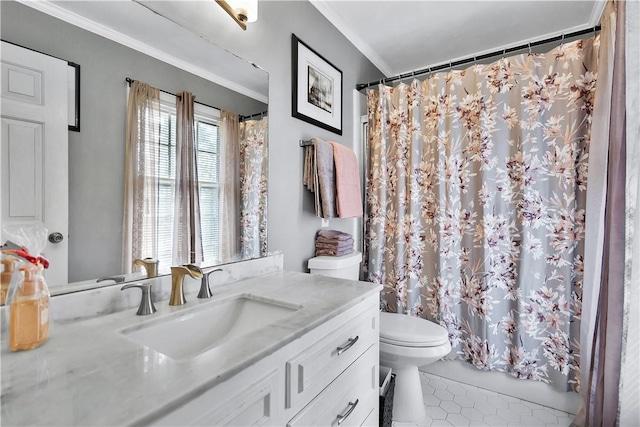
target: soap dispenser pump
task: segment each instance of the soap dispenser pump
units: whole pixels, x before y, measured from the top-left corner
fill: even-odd
[[[1,262],[3,270],[0,274],[0,305],[4,306],[6,302],[8,294],[9,286],[16,268],[16,263],[18,263],[19,259],[12,256],[3,256]]]

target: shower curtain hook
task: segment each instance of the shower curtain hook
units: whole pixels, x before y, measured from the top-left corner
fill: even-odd
[[[505,58],[506,52],[506,48],[503,49],[502,59],[504,60]]]
[[[562,35],[561,42],[561,47],[563,47],[565,36],[564,32]]]
[[[531,41],[530,43],[529,41],[528,45],[528,49],[529,55],[532,55]]]
[[[450,72],[454,71],[452,69],[452,62],[450,59],[449,64],[449,70]]]

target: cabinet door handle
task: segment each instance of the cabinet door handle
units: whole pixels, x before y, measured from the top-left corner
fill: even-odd
[[[339,355],[343,353],[353,346],[358,340],[359,338],[359,336],[354,337],[356,338],[350,338],[348,343],[345,345],[341,347],[337,347],[337,354]]]
[[[337,424],[339,425],[351,414],[358,404],[359,403],[359,399],[355,399],[357,400],[354,402],[349,402],[348,407],[348,408],[344,414],[341,414],[337,416]]]

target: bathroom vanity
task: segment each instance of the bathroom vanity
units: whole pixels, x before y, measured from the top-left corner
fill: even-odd
[[[238,280],[233,270],[246,269],[253,261],[226,266],[223,277],[211,284],[212,298],[198,301],[195,290],[199,283],[186,283],[187,305],[170,307],[166,296],[169,284],[160,277],[154,284],[154,302],[158,311],[150,316],[135,316],[139,292],[132,298],[112,287],[90,291],[93,298],[112,300],[120,295],[127,301],[125,309],[104,315],[55,314],[49,341],[39,348],[28,352],[9,353],[6,341],[2,340],[2,423],[8,425],[275,425],[283,426],[339,425],[377,425],[378,419],[379,285],[284,271],[280,269]],[[82,304],[85,292],[77,292],[75,304]],[[71,307],[73,303],[60,297],[61,305]],[[58,297],[52,297],[51,305],[55,307]]]

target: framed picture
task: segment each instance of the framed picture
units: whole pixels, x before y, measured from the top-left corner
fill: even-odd
[[[342,136],[342,91],[343,87],[341,71],[299,39],[292,33],[292,116],[336,133]]]
[[[80,65],[76,64],[72,62],[68,62],[68,130],[73,131],[80,132]]]

